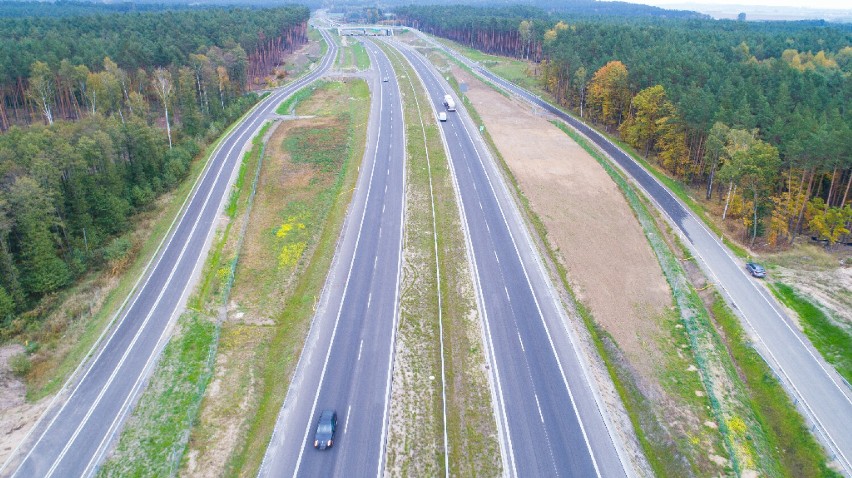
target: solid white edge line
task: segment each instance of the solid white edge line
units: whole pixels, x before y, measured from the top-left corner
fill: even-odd
[[[291,395],[288,393],[280,409],[276,420],[276,424],[259,468],[257,476],[265,476],[269,460],[274,459],[270,454],[271,448],[275,442],[280,431],[278,423],[288,406]],[[339,255],[345,241],[344,232],[348,230],[354,220],[352,216],[356,208],[351,203],[347,209],[341,233],[337,241],[331,270],[335,269],[341,259]],[[320,293],[320,300],[323,310],[328,306],[329,296],[328,291],[334,275],[330,273],[326,278]],[[303,376],[300,374],[303,370],[305,353],[300,354],[292,376],[294,380]],[[310,340],[315,329],[316,324],[318,320],[319,312],[316,312],[311,319],[308,336],[308,340]],[[363,164],[359,164],[357,168],[359,172]],[[324,33],[325,29],[320,31]]]
[[[567,318],[564,314],[563,306],[557,297],[553,295],[553,302],[562,320],[562,324],[567,334],[573,350],[579,361],[583,375],[593,396],[597,408],[621,464],[623,472],[629,476],[636,476],[635,470],[627,465],[632,462],[626,455],[625,451],[613,434],[613,426],[607,412],[605,412],[602,398],[597,388],[589,374],[587,362],[584,354],[579,351],[577,343],[577,338],[571,328],[568,327]],[[436,42],[419,31],[415,30],[421,38],[432,44],[454,58],[466,64],[473,71],[475,76],[483,76],[477,65],[472,65],[470,60],[445,46]],[[490,78],[485,78],[485,81],[495,83],[502,89],[511,93],[516,94],[499,81],[495,81]],[[543,272],[544,267],[539,256],[535,254],[533,258],[540,268]],[[521,232],[528,236],[527,230],[523,227]],[[503,84],[507,82],[501,79]],[[529,100],[524,98],[525,102]]]
[[[133,408],[131,405],[138,396],[150,375],[159,358],[161,352],[170,339],[170,335],[177,320],[184,310],[185,302],[192,290],[185,286],[177,302],[178,306],[173,310],[167,325],[162,331],[141,373],[138,377],[108,429],[107,433],[99,444],[81,476],[89,476],[93,474],[107,450],[109,445],[121,429],[120,425]],[[199,265],[202,257],[206,257],[206,252],[209,248],[212,237],[217,231],[217,227],[211,227],[208,231],[201,249],[202,253],[196,258],[188,284],[193,282],[192,278],[200,271]],[[238,168],[233,168],[226,190],[230,190],[234,178]],[[215,210],[221,210],[227,196],[223,194]],[[248,145],[248,140],[241,149],[241,154]],[[260,128],[255,127],[250,139]],[[267,121],[264,117],[258,117],[263,120],[260,126]]]
[[[98,406],[139,339],[143,334],[149,321],[152,317],[175,274],[182,259],[194,236],[202,216],[213,193],[213,188],[220,177],[227,161],[223,159],[216,173],[216,180],[207,193],[199,211],[199,215],[195,220],[185,242],[182,247],[177,259],[172,263],[170,272],[154,303],[128,346],[125,350],[116,366],[94,400],[89,406],[87,412],[77,426],[74,432],[65,444],[62,450],[55,459],[45,476],[49,478],[54,472]],[[225,157],[230,156],[234,148],[251,129],[249,126],[233,143]],[[143,378],[140,374],[134,383],[134,387]],[[260,117],[253,119],[251,124],[255,125]],[[152,357],[152,353],[146,362],[146,368]],[[131,396],[127,395],[123,407]],[[164,328],[163,332],[169,329]]]
[[[397,278],[395,287],[394,306],[392,334],[389,346],[389,363],[387,371],[387,379],[384,400],[382,428],[377,468],[377,477],[382,477],[385,463],[385,454],[387,445],[390,401],[397,330],[400,316],[399,301],[402,273],[402,255],[405,226],[405,209],[404,205],[400,209],[400,222],[398,251]],[[407,167],[405,127],[402,132],[401,141],[403,151],[402,158],[402,167],[400,171],[402,199],[405,201],[406,176],[404,172]],[[396,87],[396,98],[400,98],[399,87],[393,67],[385,55],[384,60],[388,62],[387,66],[394,74],[394,83]],[[398,109],[403,110],[400,102],[394,102]],[[390,95],[393,99],[393,90]],[[377,48],[377,52],[382,51]]]
[[[432,220],[434,252],[436,268],[437,297],[438,307],[438,319],[440,344],[441,370],[442,413],[445,477],[449,478],[449,446],[447,416],[446,382],[445,351],[443,325],[443,307],[438,241],[433,185],[429,152],[422,111],[420,105],[417,91],[410,76],[406,75],[408,82],[412,89],[418,112],[423,139],[429,180],[430,197]],[[385,42],[393,51],[396,58],[401,62],[407,62],[403,55],[396,49],[391,46],[389,42]],[[437,116],[433,105],[433,115]],[[415,68],[409,63],[412,70]]]
[[[35,447],[41,440],[64,409],[68,401],[75,394],[81,383],[87,376],[93,364],[97,362],[106,347],[113,338],[117,329],[121,327],[126,317],[126,312],[132,308],[139,296],[138,292],[145,288],[151,277],[152,273],[159,265],[162,254],[168,247],[176,231],[174,225],[185,217],[187,206],[194,198],[198,191],[199,185],[206,179],[214,159],[224,143],[234,135],[241,125],[239,125],[226,135],[221,138],[213,152],[209,155],[202,171],[195,180],[191,192],[185,199],[155,251],[147,263],[133,287],[117,310],[110,322],[103,330],[85,357],[91,357],[94,352],[98,350],[94,358],[90,360],[82,360],[69,377],[62,389],[57,392],[49,403],[40,417],[27,434],[18,444],[0,468],[0,474],[17,455],[20,448],[28,439],[46,417],[59,397],[73,384],[74,388],[47,425],[38,439],[33,443],[29,453],[21,460],[21,464],[27,460]],[[263,102],[259,102],[242,117],[244,118],[251,115]],[[87,371],[75,382],[75,378],[84,367]],[[130,307],[125,305],[132,300]],[[104,342],[104,336],[110,334]],[[140,286],[144,278],[144,283]]]
[[[466,244],[466,253],[470,266],[469,270],[476,293],[477,308],[480,313],[480,322],[485,348],[486,359],[490,367],[489,382],[493,399],[492,406],[499,436],[498,442],[500,446],[503,469],[507,476],[514,477],[518,476],[504,399],[500,377],[499,368],[496,362],[496,354],[493,343],[484,296],[479,278],[478,268],[470,234],[467,226],[468,222],[462,202],[460,189],[453,160],[447,145],[447,140],[443,128],[439,128],[449,167],[456,198],[456,202],[461,221]],[[413,62],[409,56],[407,48],[403,47],[400,51],[406,50],[403,54],[413,67]],[[425,81],[415,66],[415,72],[425,88]],[[458,136],[454,128],[453,133]]]
[[[147,361],[142,373],[137,379],[125,400],[119,413],[113,421],[105,438],[101,441],[92,458],[84,471],[83,476],[89,476],[95,472],[96,468],[114,437],[120,430],[120,425],[131,410],[130,404],[137,396],[147,379],[167,342],[168,334],[172,329],[175,321],[183,311],[186,299],[191,291],[185,286],[178,303],[180,306],[174,309],[170,318],[168,326],[164,329]],[[267,115],[282,102],[299,90],[316,81],[324,75],[330,54],[320,63],[320,67],[289,84],[282,87],[278,92],[271,94],[262,107],[265,111],[252,122],[253,126],[249,128],[236,140],[240,142],[247,131],[252,131],[250,138],[254,137],[260,126],[254,126],[260,119],[261,125],[268,121]],[[202,251],[208,250],[213,236],[218,228],[212,226],[208,231]],[[200,271],[199,265],[204,252],[196,258],[191,276],[197,275]],[[236,166],[231,172],[226,189],[230,191],[237,172]],[[216,210],[220,210],[224,205],[227,195],[222,195]],[[244,153],[249,143],[246,141],[241,145],[240,156]],[[236,143],[230,149],[227,155],[230,156]]]
[[[819,425],[818,431],[830,445],[834,453],[840,457],[840,461],[847,473],[852,473],[852,465],[812,408],[791,379],[748,317],[743,313],[730,293],[692,242],[688,241],[684,233],[678,226],[674,228],[705,265],[705,269],[712,274],[716,282],[730,302],[736,307],[736,312],[747,324],[780,371],[784,376],[787,386],[792,388],[796,395],[796,398],[808,412],[809,418]],[[846,400],[852,403],[852,399],[827,369],[823,365],[804,341],[792,328],[785,316],[779,311],[777,307],[753,281],[749,280],[750,284],[774,311],[784,324],[812,358],[820,369],[824,372]],[[745,274],[738,266],[738,260],[734,258],[728,248],[721,244],[715,234],[711,233],[704,222],[696,218],[692,211],[688,208],[651,174],[642,168],[655,183],[662,188],[668,196],[679,204],[682,209],[713,241],[716,245],[733,263],[740,273]],[[576,132],[589,139],[601,153],[605,155],[615,165],[650,199],[671,224],[677,224],[654,197],[630,174],[616,161],[609,154],[598,147],[593,140],[560,117],[559,120]],[[539,100],[545,101],[522,88],[501,79],[503,82]],[[632,161],[631,157],[625,153],[602,134],[597,133],[602,139],[623,153]],[[531,103],[530,99],[515,93],[526,101]],[[503,90],[510,89],[505,85],[499,85]]]
[[[557,352],[540,306],[536,292],[532,284],[525,264],[518,248],[517,243],[502,206],[482,157],[483,153],[493,162],[489,152],[485,148],[482,152],[476,147],[477,143],[482,146],[482,137],[471,135],[468,124],[471,120],[467,115],[466,110],[462,108],[461,122],[464,129],[474,146],[476,154],[493,194],[508,232],[521,265],[526,280],[546,333],[553,353],[560,370],[565,387],[567,391],[585,443],[597,476],[602,477],[594,452],[589,441],[582,417],[579,413],[575,400],[561,361]],[[513,210],[519,218],[520,212]],[[514,207],[514,201],[507,206]],[[502,185],[502,177],[499,177],[500,183]],[[475,136],[479,141],[473,141]],[[532,250],[533,255],[538,251]]]
[[[378,152],[378,147],[374,150],[370,179],[365,197],[365,201],[353,251],[344,287],[341,296],[340,305],[337,313],[330,343],[326,356],[319,382],[320,386],[316,392],[306,428],[303,438],[303,444],[310,434],[310,428],[315,411],[321,387],[327,368],[332,346],[334,342],[351,276],[355,259],[358,254],[358,246],[360,242],[361,233],[369,202],[371,189],[375,172],[376,159]],[[301,462],[305,446],[301,446],[293,476],[297,476]],[[378,89],[379,91],[380,111],[383,99],[382,96],[382,85],[380,84]],[[381,121],[378,122],[377,138],[381,135]]]
[[[219,153],[223,145],[234,136],[243,125],[244,119],[255,113],[257,109],[265,108],[271,100],[269,98],[259,102],[243,115],[235,127],[218,141],[217,145],[208,157],[202,172],[195,180],[191,193],[185,199],[171,223],[167,233],[160,242],[151,258],[150,258],[136,282],[119,307],[110,322],[103,330],[85,357],[90,357],[93,352],[98,349],[96,356],[90,360],[82,360],[66,381],[62,389],[55,394],[43,413],[24,438],[15,448],[0,468],[1,473],[17,455],[20,448],[28,439],[50,412],[54,404],[73,383],[74,388],[54,415],[37,440],[33,442],[29,451],[20,462],[19,466],[27,461],[35,448],[41,441],[56,420],[62,413],[71,397],[75,395],[80,385],[88,375],[94,363],[98,361],[104,350],[114,337],[116,332],[124,322],[127,312],[132,308],[139,296],[138,292],[145,288],[151,277],[154,270],[159,266],[162,254],[169,247],[176,231],[175,224],[182,221],[185,216],[188,206],[194,199],[198,192],[199,185],[207,179],[213,160]],[[75,378],[83,368],[87,368],[85,372],[75,383]],[[308,75],[283,88],[288,88],[310,76]],[[144,283],[140,289],[139,284],[144,278]],[[124,306],[132,299],[130,307]],[[104,336],[110,334],[104,343]],[[214,185],[218,178],[213,180]],[[13,476],[17,474],[17,469]]]
[[[705,265],[705,269],[713,275],[716,285],[720,287],[730,302],[735,306],[737,315],[745,321],[783,376],[787,384],[795,393],[795,397],[807,411],[810,419],[818,424],[820,434],[829,442],[833,452],[839,456],[841,464],[847,472],[852,473],[852,465],[812,408],[764,340],[751,321],[744,313],[726,287],[719,279],[716,273],[695,246],[686,236],[679,226],[674,228]],[[748,282],[770,307],[787,328],[846,400],[852,404],[852,399],[834,377],[823,365],[803,339],[792,327],[784,314],[780,312],[777,306],[754,281],[748,280]],[[692,211],[673,195],[669,189],[643,167],[649,178],[664,190],[669,199],[676,201],[681,208],[707,235],[728,258],[742,275],[747,274],[738,266],[739,262],[707,227],[702,220],[696,218]],[[591,141],[597,150],[606,156],[618,169],[624,173],[639,190],[656,205],[657,209],[666,217],[669,223],[677,226],[677,222],[672,218],[662,206],[639,182],[605,151],[600,148],[593,140],[562,118],[557,118],[563,123],[579,134]],[[597,133],[602,139],[620,151],[632,161],[631,157],[625,153],[605,136]],[[508,83],[513,87],[542,101],[542,99],[515,85]],[[531,102],[529,98],[519,95],[524,101]],[[509,89],[504,85],[500,86],[504,89]]]

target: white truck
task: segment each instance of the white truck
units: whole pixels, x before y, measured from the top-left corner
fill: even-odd
[[[456,110],[455,105],[455,103],[452,97],[448,94],[447,93],[444,97],[444,103],[443,103],[446,107],[448,111],[454,111]]]

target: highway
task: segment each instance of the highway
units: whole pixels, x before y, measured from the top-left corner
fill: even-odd
[[[493,388],[492,392],[505,476],[599,476],[612,477],[633,475],[611,433],[605,411],[598,401],[584,364],[585,359],[574,346],[566,314],[518,209],[496,165],[460,101],[456,98],[457,112],[447,112],[448,120],[440,123],[461,204],[461,208],[481,314],[484,318],[485,339]],[[420,54],[397,42],[387,42],[402,52],[417,72],[436,111],[444,111],[443,96],[452,91],[440,75]]]
[[[330,48],[317,66],[304,77],[272,93],[258,104],[227,136],[215,151],[159,249],[113,323],[92,352],[90,360],[81,365],[27,437],[0,470],[0,474],[22,477],[72,477],[92,475],[111,446],[144,386],[170,334],[173,324],[183,310],[188,295],[202,267],[224,204],[244,151],[259,128],[285,98],[323,75],[336,58],[337,48],[327,33],[322,32]]]
[[[736,257],[679,199],[628,155],[596,131],[542,99],[496,75],[445,46],[432,42],[437,46],[464,63],[481,76],[502,88],[551,113],[574,128],[593,142],[602,150],[640,187],[678,232],[707,274],[720,289],[739,317],[744,327],[752,338],[755,347],[773,369],[811,425],[812,432],[827,446],[829,458],[835,460],[848,477],[852,474],[852,390],[814,348],[792,320],[760,281],[749,276],[744,269],[744,262]]]
[[[302,353],[259,472],[263,477],[308,476],[366,477],[383,475],[395,336],[397,326],[404,218],[405,164],[405,143],[402,108],[396,76],[386,56],[372,42],[364,42],[371,61],[371,108],[367,133],[367,145],[356,189],[330,271]],[[320,451],[313,448],[314,433],[319,415],[323,409],[336,409],[338,416],[338,427],[332,448]]]

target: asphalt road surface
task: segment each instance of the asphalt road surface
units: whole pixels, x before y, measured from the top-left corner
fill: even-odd
[[[619,455],[621,451],[611,436],[604,410],[599,405],[585,368],[584,359],[573,345],[565,311],[557,296],[520,214],[496,166],[462,104],[437,72],[421,55],[406,47],[390,42],[403,53],[416,70],[436,111],[444,111],[443,98],[449,92],[456,100],[457,112],[447,112],[448,120],[440,123],[460,196],[469,247],[473,255],[474,280],[478,289],[480,309],[484,317],[486,341],[494,386],[494,398],[505,473],[509,476],[536,476],[615,477],[630,474]]]
[[[746,329],[752,337],[756,348],[774,370],[810,423],[812,431],[828,447],[829,455],[848,475],[852,474],[852,391],[831,365],[827,364],[765,287],[746,273],[743,261],[735,257],[726,246],[667,189],[629,156],[593,129],[536,96],[503,79],[448,48],[439,46],[451,55],[464,62],[480,75],[504,89],[553,114],[576,129],[609,155],[617,165],[639,185],[675,227],[709,276],[724,292],[726,298],[736,311]]]
[[[371,61],[372,95],[366,148],[357,186],[335,257],[307,339],[258,475],[271,477],[304,476],[366,477],[383,475],[395,333],[397,324],[403,225],[405,150],[403,116],[396,76],[386,56],[372,42],[364,42]],[[338,427],[332,448],[324,450],[313,449],[314,433],[320,411],[335,408],[338,416]]]
[[[337,47],[327,34],[323,33],[329,45],[326,55],[311,73],[289,85],[274,91],[246,116],[226,138],[211,159],[158,255],[149,265],[143,281],[90,361],[78,371],[21,445],[3,467],[0,474],[24,477],[72,477],[93,475],[121,428],[124,419],[131,410],[169,336],[172,325],[181,312],[211,242],[217,221],[245,147],[280,102],[300,88],[322,76],[335,59]]]

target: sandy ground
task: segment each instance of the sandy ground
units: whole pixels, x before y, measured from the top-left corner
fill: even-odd
[[[767,280],[771,282],[779,281],[792,286],[827,311],[833,320],[848,331],[852,332],[852,248],[839,246],[835,250],[827,251],[821,246],[806,243],[798,244],[791,250],[773,255],[768,255],[767,260],[776,266],[771,270]]]
[[[29,403],[25,401],[26,387],[24,382],[10,371],[8,360],[23,351],[23,346],[16,344],[0,347],[0,463],[4,463],[16,446],[23,440],[30,429],[41,415],[51,397],[47,397],[35,403]]]
[[[597,322],[608,331],[643,375],[653,376],[659,355],[654,338],[661,333],[656,321],[671,304],[671,292],[640,226],[618,188],[596,161],[566,135],[529,106],[503,96],[459,70],[453,70],[456,77],[468,83],[468,95],[532,207],[544,223],[551,243],[557,247],[574,290],[581,302],[588,306]]]

